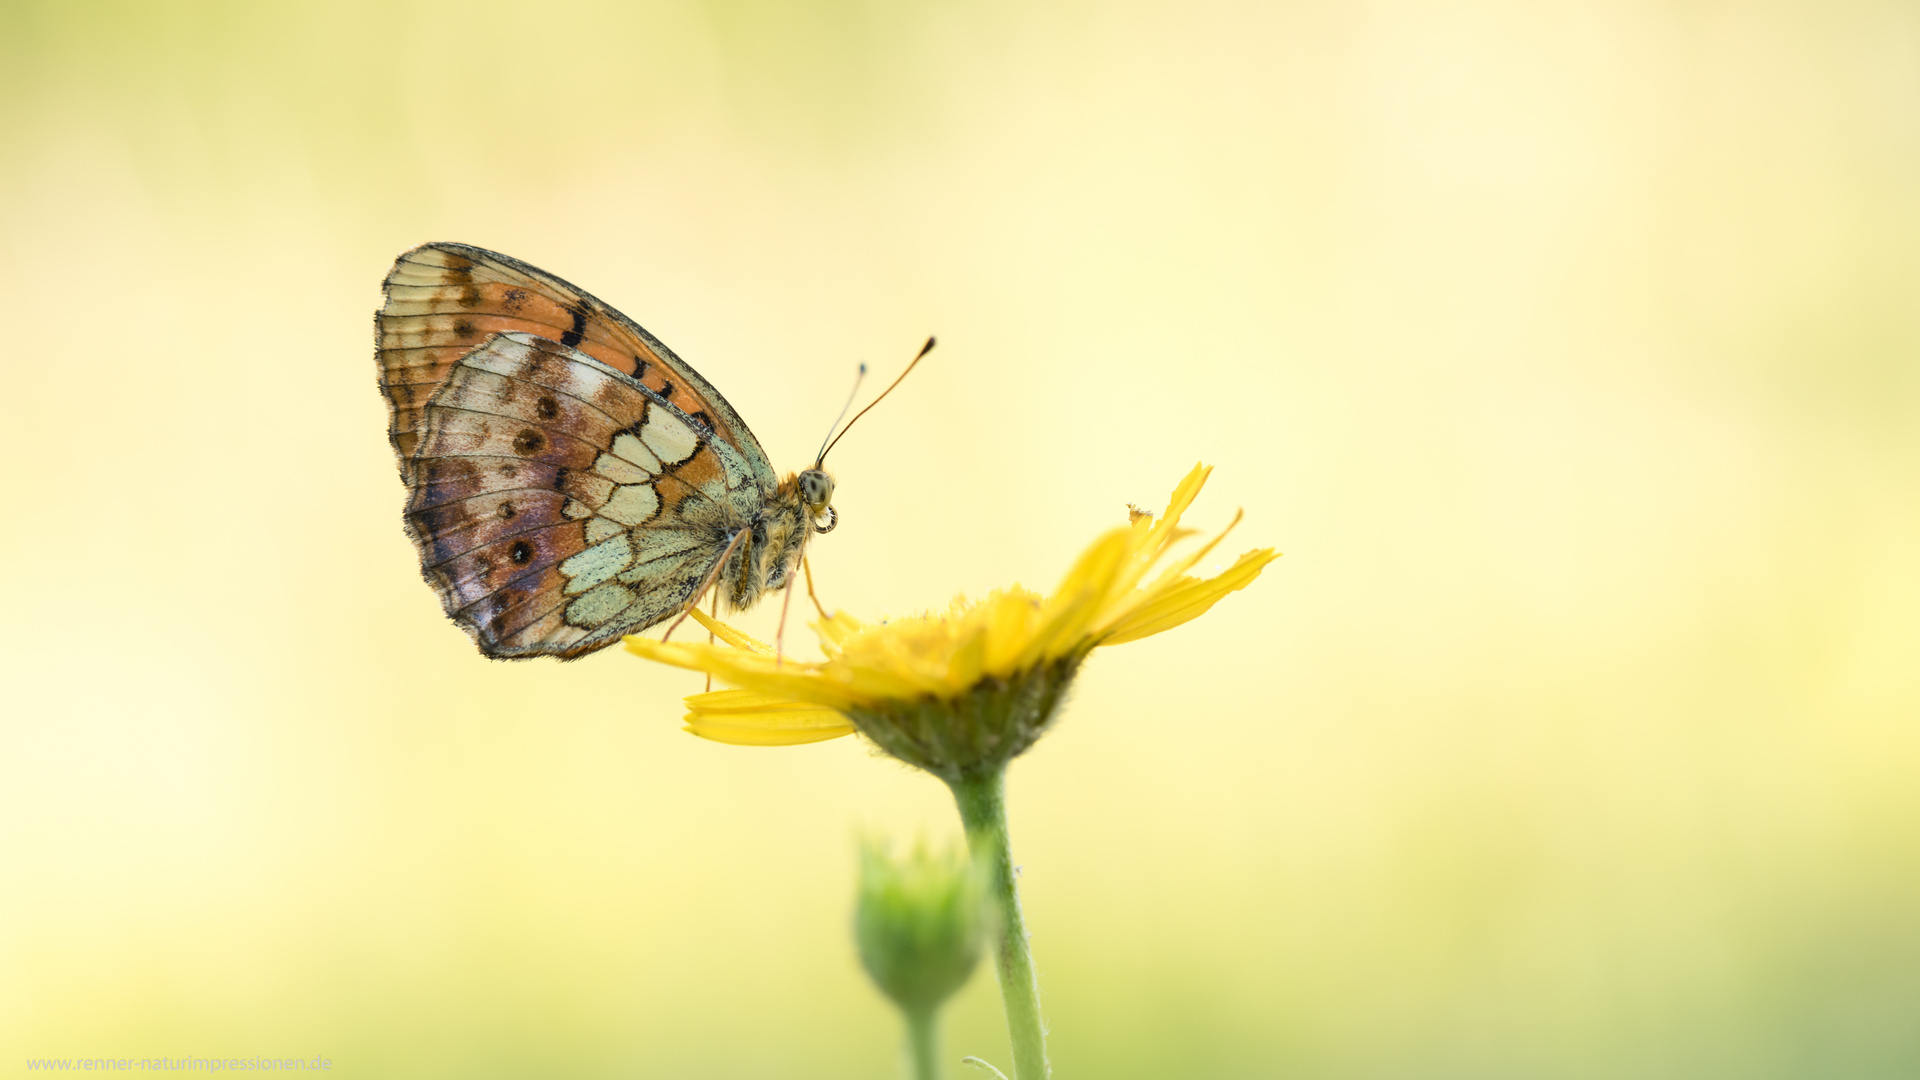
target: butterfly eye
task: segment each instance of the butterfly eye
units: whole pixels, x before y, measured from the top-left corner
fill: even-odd
[[[834,485],[830,476],[822,470],[810,469],[800,474],[799,481],[801,494],[810,509],[817,509],[825,506],[831,501]]]

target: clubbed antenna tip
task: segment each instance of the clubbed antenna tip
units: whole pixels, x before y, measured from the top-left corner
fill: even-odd
[[[864,415],[888,396],[935,346],[937,338],[930,336],[903,372],[883,392],[857,414],[839,432],[839,436],[833,436],[830,428],[830,442],[825,443],[822,450],[816,459],[815,468],[821,468],[825,458],[836,444],[858,421]],[[862,363],[860,370],[863,376],[867,367]],[[848,403],[849,407],[852,399],[851,393]],[[855,391],[857,392],[858,380],[856,380]],[[844,406],[841,415],[845,414]]]

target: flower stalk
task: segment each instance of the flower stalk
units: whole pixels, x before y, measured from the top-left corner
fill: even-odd
[[[913,1077],[917,1080],[939,1080],[937,1010],[930,1008],[904,1012],[908,1032],[909,1054]]]
[[[1005,809],[1005,765],[1001,764],[948,781],[965,827],[972,856],[987,874],[986,892],[996,916],[994,955],[1014,1063],[1014,1080],[1046,1080],[1050,1071],[1045,1048],[1045,1032],[1040,1010],[1038,984],[1018,893],[1017,873],[1012,861]]]

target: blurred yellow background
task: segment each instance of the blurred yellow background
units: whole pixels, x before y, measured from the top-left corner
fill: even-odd
[[[783,470],[806,464],[861,359],[889,377],[929,332],[943,347],[835,453],[842,527],[813,550],[827,601],[872,616],[1020,580],[1045,588],[1128,501],[1156,507],[1196,459],[1218,465],[1195,524],[1249,513],[1231,550],[1273,543],[1287,557],[1200,623],[1098,657],[1059,729],[1011,771],[1013,826],[1060,1077],[1571,1078],[1914,1077],[1920,1070],[1920,16],[1912,3],[1118,2],[302,3],[8,1],[0,5],[0,325],[8,411],[0,844],[0,1070],[39,1056],[327,1055],[341,1074],[384,1077],[893,1077],[901,1065],[896,1021],[859,973],[849,936],[855,830],[957,832],[945,790],[849,741],[760,752],[703,743],[679,731],[680,701],[700,680],[610,651],[573,664],[484,662],[418,577],[373,374],[370,321],[391,258],[427,239],[500,249],[574,281],[631,314],[724,390]],[[949,1048],[1007,1062],[992,975],[982,971],[950,1012]]]

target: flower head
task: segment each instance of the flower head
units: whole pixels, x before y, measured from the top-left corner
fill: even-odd
[[[776,657],[771,647],[692,611],[726,646],[666,643],[628,636],[627,648],[644,658],[710,673],[737,688],[689,697],[688,730],[704,737],[737,744],[777,745],[817,741],[859,731],[892,755],[948,779],[1001,765],[1029,747],[1050,725],[1073,675],[1091,650],[1151,636],[1199,617],[1229,592],[1245,588],[1277,554],[1271,549],[1252,549],[1214,577],[1196,578],[1187,572],[1214,549],[1227,530],[1183,557],[1169,558],[1169,548],[1193,533],[1178,526],[1211,470],[1197,465],[1177,487],[1163,516],[1133,510],[1130,523],[1101,535],[1080,555],[1053,593],[1044,596],[1016,585],[975,600],[955,599],[945,610],[870,624],[840,612],[815,624],[826,660],[812,664]]]

